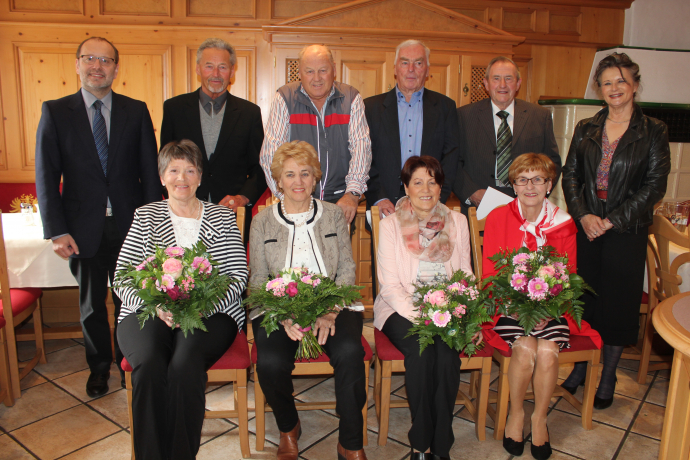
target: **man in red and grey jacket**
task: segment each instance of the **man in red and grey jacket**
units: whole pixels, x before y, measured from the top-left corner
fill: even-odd
[[[367,188],[366,184],[371,163],[371,143],[362,98],[356,88],[336,81],[335,61],[328,47],[320,45],[313,45],[303,48],[299,55],[299,72],[301,81],[287,84],[278,89],[274,98],[265,131],[265,137],[261,152],[260,162],[266,176],[267,183],[276,196],[280,196],[270,171],[274,153],[284,143],[300,139],[309,143],[317,150],[323,175],[317,186],[314,194],[316,198],[336,204],[342,208],[349,223],[354,219],[359,200]]]

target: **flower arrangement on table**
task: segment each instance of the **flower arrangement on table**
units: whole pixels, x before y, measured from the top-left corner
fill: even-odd
[[[208,331],[200,318],[209,316],[215,311],[217,303],[225,297],[229,284],[237,281],[219,273],[218,263],[212,258],[203,242],[199,241],[190,248],[174,247],[155,247],[154,253],[146,258],[138,265],[128,264],[123,271],[119,271],[114,282],[116,287],[130,287],[135,289],[137,296],[143,300],[143,306],[139,309],[138,318],[142,328],[147,319],[157,316],[157,309],[172,313],[172,322],[179,325],[185,337],[196,329]]]
[[[268,280],[260,287],[252,289],[244,302],[251,307],[255,307],[255,311],[250,314],[250,318],[265,314],[261,324],[265,329],[268,336],[279,328],[279,323],[288,319],[300,326],[300,331],[305,332],[311,331],[317,319],[324,315],[340,310],[338,306],[345,307],[362,298],[359,291],[363,287],[347,285],[339,286],[330,278],[319,274],[310,273],[306,268],[295,267],[282,270],[277,276]],[[305,333],[298,347],[295,359],[317,359],[323,351],[313,333]]]
[[[544,246],[532,252],[524,246],[518,249],[501,251],[488,258],[495,263],[497,274],[486,279],[486,283],[490,283],[491,300],[496,310],[506,316],[516,317],[521,327],[525,328],[525,334],[529,335],[532,330],[540,321],[550,318],[557,319],[568,313],[580,328],[583,311],[583,302],[577,299],[587,290],[594,292],[579,275],[568,271],[568,257],[559,255],[552,246]]]
[[[413,325],[406,336],[418,335],[420,346],[420,355],[426,347],[434,342],[434,337],[438,336],[450,347],[469,356],[475,354],[481,347],[472,342],[476,334],[482,330],[481,324],[491,320],[488,309],[487,293],[481,290],[475,277],[466,275],[462,270],[457,270],[449,280],[443,279],[416,286],[414,304],[419,310],[420,316],[413,321]]]

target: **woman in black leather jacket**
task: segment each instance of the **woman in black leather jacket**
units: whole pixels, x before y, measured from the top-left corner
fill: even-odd
[[[615,371],[625,345],[637,343],[639,328],[639,311],[643,287],[648,226],[652,223],[653,206],[664,197],[671,165],[667,126],[659,120],[645,116],[634,100],[640,81],[639,66],[623,53],[613,53],[602,60],[596,69],[594,80],[608,106],[591,118],[582,120],[576,126],[563,172],[563,189],[569,212],[578,225],[577,244],[578,273],[593,287],[597,295],[583,295],[585,313],[583,319],[599,332],[604,342],[602,376],[594,401],[594,408],[605,409],[612,404],[616,381]],[[573,394],[585,379],[586,363],[578,363],[562,386]]]

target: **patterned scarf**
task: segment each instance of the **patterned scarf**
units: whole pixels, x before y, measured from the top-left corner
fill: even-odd
[[[450,258],[455,245],[456,231],[454,220],[449,209],[439,201],[425,219],[419,218],[413,208],[409,197],[405,196],[396,203],[396,214],[402,233],[403,243],[412,257],[420,260],[437,263],[447,262]]]
[[[519,198],[516,199],[508,205],[515,216],[521,223],[520,230],[524,232],[522,244],[525,247],[541,247],[547,243],[547,234],[564,223],[572,219],[569,214],[565,212],[545,198],[544,203],[535,223],[528,222],[523,215]]]

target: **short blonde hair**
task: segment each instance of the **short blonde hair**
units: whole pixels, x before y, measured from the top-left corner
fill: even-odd
[[[308,142],[295,140],[291,142],[285,143],[278,148],[275,153],[271,165],[271,174],[277,185],[282,175],[284,162],[289,159],[293,159],[297,164],[310,166],[315,180],[315,184],[321,179],[322,173],[316,150]]]
[[[526,153],[519,156],[514,160],[509,169],[509,180],[512,185],[519,174],[532,171],[542,171],[546,174],[547,178],[553,182],[556,178],[556,174],[557,168],[554,162],[546,155],[538,153]]]

